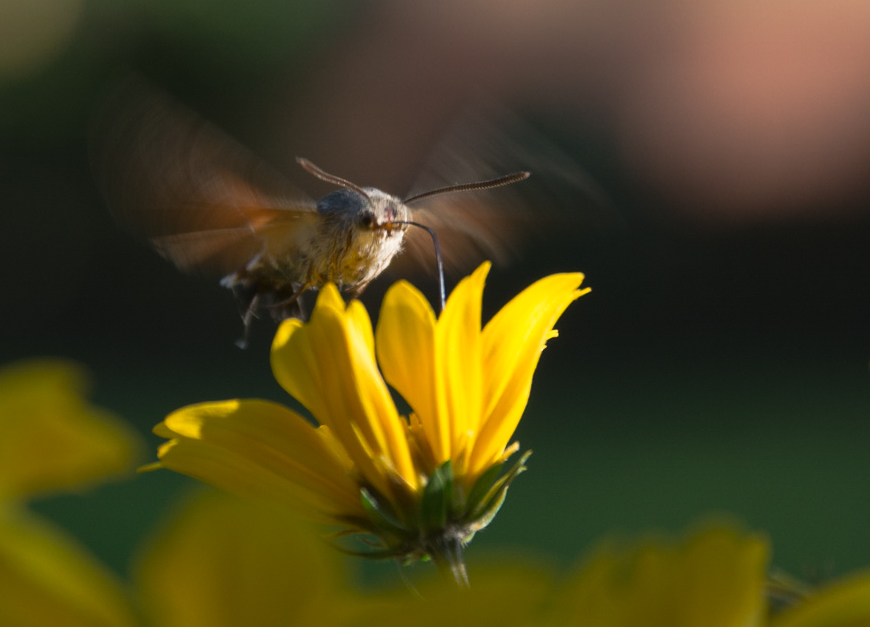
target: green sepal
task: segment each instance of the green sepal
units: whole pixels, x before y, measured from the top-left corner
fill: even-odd
[[[376,535],[385,534],[403,536],[409,532],[408,528],[401,523],[391,512],[387,511],[369,491],[366,487],[360,489],[361,502],[369,520],[376,530]]]
[[[356,550],[347,548],[336,542],[330,542],[331,546],[343,554],[351,556],[374,560],[396,559],[405,560],[403,563],[407,565],[410,561],[406,560],[407,552],[399,548],[383,549],[374,547],[369,550]]]
[[[463,557],[464,542],[462,538],[452,534],[445,534],[434,540],[429,547],[429,554],[436,565],[443,573],[451,575],[459,587],[469,587],[468,577]]]
[[[489,467],[477,480],[471,488],[465,507],[465,511],[474,512],[480,510],[481,502],[487,496],[490,490],[499,477],[504,466],[504,463],[498,463]]]
[[[430,476],[423,492],[421,503],[421,521],[424,529],[434,530],[444,528],[452,513],[453,483],[452,461],[448,460],[433,472]]]
[[[525,463],[533,452],[530,450],[525,452],[522,456],[507,473],[492,484],[485,497],[480,500],[476,508],[472,509],[468,521],[468,530],[473,533],[486,527],[495,517],[502,505],[506,497],[507,490],[516,477],[527,469]]]

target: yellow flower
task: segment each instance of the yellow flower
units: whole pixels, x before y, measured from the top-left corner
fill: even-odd
[[[414,582],[412,591],[407,585],[382,587],[370,592],[362,603],[358,603],[343,627],[403,627],[410,625],[417,627],[476,627],[487,626],[510,627],[530,627],[541,626],[555,589],[555,570],[550,564],[528,557],[491,556],[474,561],[474,586],[459,588],[443,577],[422,576]]]
[[[870,570],[865,570],[828,584],[820,589],[810,592],[803,601],[777,615],[770,623],[770,627],[870,627]]]
[[[715,525],[696,532],[680,543],[652,539],[626,548],[613,542],[603,543],[586,562],[575,578],[564,588],[561,608],[552,624],[591,627],[749,627],[762,625],[766,613],[765,592],[766,571],[769,551],[766,540],[756,534],[747,534],[732,526]]]
[[[748,533],[733,525],[715,524],[700,529],[680,542],[654,539],[627,546],[610,541],[600,544],[574,577],[560,592],[547,624],[565,627],[870,627],[870,570],[864,570],[807,593],[790,607],[772,616],[768,607],[769,581],[767,575],[770,548],[763,534]]]
[[[288,319],[279,328],[272,347],[272,366],[276,379],[321,425],[317,428],[300,415],[280,405],[258,400],[237,400],[196,405],[175,411],[154,429],[157,434],[170,440],[160,448],[158,467],[169,468],[242,494],[286,498],[304,503],[320,519],[340,526],[346,532],[374,535],[380,546],[368,555],[410,560],[431,558],[464,582],[461,548],[494,517],[512,480],[524,470],[528,452],[506,471],[503,464],[519,447],[509,443],[526,405],[536,364],[559,316],[572,301],[589,290],[579,290],[582,274],[557,274],[538,281],[518,295],[481,330],[481,297],[489,263],[458,284],[438,319],[424,297],[413,286],[400,280],[386,294],[375,335],[365,308],[355,300],[346,306],[334,285],[323,288],[308,324]],[[398,411],[387,384],[398,391],[413,411],[407,418]]]
[[[355,612],[362,597],[349,586],[345,559],[323,542],[311,541],[310,531],[288,509],[232,497],[224,493],[210,493],[188,498],[161,527],[160,532],[144,546],[134,570],[136,589],[148,624],[157,627],[281,627],[310,625],[327,626],[344,624],[344,617]]]
[[[553,594],[554,572],[536,560],[506,558],[477,562],[474,587],[462,590],[444,580],[423,575],[411,588],[406,581],[365,589],[354,584],[349,559],[333,550],[326,542],[311,540],[312,529],[285,507],[233,497],[224,493],[206,493],[187,500],[161,525],[160,532],[145,545],[133,570],[135,586],[147,624],[156,627],[282,627],[315,625],[319,627],[386,627],[408,625],[499,625],[503,627],[529,627]]]
[[[139,442],[123,422],[102,409],[89,405],[84,399],[86,377],[81,369],[71,362],[44,359],[17,363],[0,369],[0,502],[24,500],[54,492],[78,489],[130,471],[134,456],[138,454]]]
[[[0,372],[0,600],[0,625],[20,627],[50,625],[61,627],[131,627],[136,623],[122,586],[110,572],[72,538],[50,523],[28,512],[25,506],[27,500],[53,492],[77,490],[132,470],[139,444],[134,434],[117,417],[87,403],[83,396],[85,378],[81,369],[74,364],[59,360],[35,360],[4,367]]]
[[[505,561],[494,568],[475,570],[475,584],[470,591],[450,589],[442,582],[419,588],[420,596],[382,593],[358,613],[352,626],[432,625],[471,626],[480,624],[563,627],[761,627],[765,621],[766,606],[764,596],[768,549],[764,538],[728,525],[707,526],[679,542],[654,538],[628,544],[607,541],[600,544],[574,575],[560,585],[552,580],[552,573],[531,563]],[[824,627],[846,627],[838,623]]]
[[[19,508],[0,508],[0,612],[0,626],[9,627],[132,627],[136,624],[124,587],[110,571],[74,539],[47,521]]]

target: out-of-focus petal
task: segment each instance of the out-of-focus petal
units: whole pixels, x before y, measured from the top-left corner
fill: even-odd
[[[195,499],[180,512],[165,531],[142,554],[137,572],[137,579],[144,606],[153,624],[162,627],[276,627],[338,624],[333,617],[357,600],[355,594],[343,588],[342,557],[286,511],[269,505],[240,500],[224,495],[208,494]]]
[[[563,612],[559,614],[557,624],[590,627],[750,627],[760,625],[765,614],[764,590],[768,553],[767,543],[758,536],[746,534],[727,526],[716,526],[697,533],[680,545],[661,541],[649,541],[628,549],[609,544],[601,547],[583,567],[577,577],[564,591]]]
[[[360,608],[348,622],[348,627],[403,627],[410,624],[416,627],[453,627],[470,626],[527,627],[538,624],[543,612],[543,606],[552,590],[553,572],[538,562],[517,560],[511,561],[475,564],[471,588],[463,589],[444,579],[431,579],[415,586],[418,594],[414,595],[405,590],[370,597],[366,606]]]
[[[70,362],[59,360],[36,360],[9,365],[0,370],[0,500],[22,499],[53,492],[82,488],[131,471],[140,452],[140,442],[132,430],[118,418],[106,411],[88,404],[84,397],[86,376],[80,367]]]
[[[792,608],[788,609],[771,621],[770,627],[870,627],[870,570],[861,572],[835,582],[822,588]]]
[[[59,530],[45,522],[14,508],[2,508],[0,512],[0,626],[9,627],[131,627],[136,624],[131,607],[119,582],[83,548]]]

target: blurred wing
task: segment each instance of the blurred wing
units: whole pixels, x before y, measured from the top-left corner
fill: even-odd
[[[114,218],[130,229],[147,237],[157,251],[185,271],[227,274],[240,269],[263,250],[275,255],[293,255],[319,222],[314,201],[281,178],[253,154],[212,125],[138,78],[128,80],[111,96],[98,117],[91,138],[92,167]]]
[[[437,233],[442,249],[446,269],[454,273],[463,272],[486,258],[503,264],[516,257],[524,240],[544,237],[555,229],[581,228],[591,215],[610,205],[604,194],[577,162],[541,134],[505,110],[489,105],[466,114],[452,127],[433,153],[421,177],[415,184],[408,197],[449,185],[492,179],[519,171],[531,171],[530,179],[484,191],[450,193],[431,197],[412,203],[413,219],[430,227]],[[426,232],[412,227],[406,234],[406,258],[433,272],[435,268],[432,240]]]

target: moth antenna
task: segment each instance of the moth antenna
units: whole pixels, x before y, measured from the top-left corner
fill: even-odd
[[[463,184],[459,184],[432,190],[407,198],[403,202],[407,204],[430,196],[461,191],[470,191],[485,190],[510,184],[524,180],[530,177],[531,173],[527,171],[514,172],[515,173],[493,179],[478,182]]]
[[[296,161],[301,167],[314,176],[326,182],[355,191],[370,201],[368,194],[360,187],[343,178],[327,173],[307,159],[297,156]]]
[[[439,314],[443,312],[446,302],[446,295],[444,271],[440,245],[437,235],[433,229],[423,224],[411,221],[395,221],[391,224],[403,224],[417,227],[425,230],[430,236],[433,242],[435,252],[437,268],[439,279],[440,305]]]

